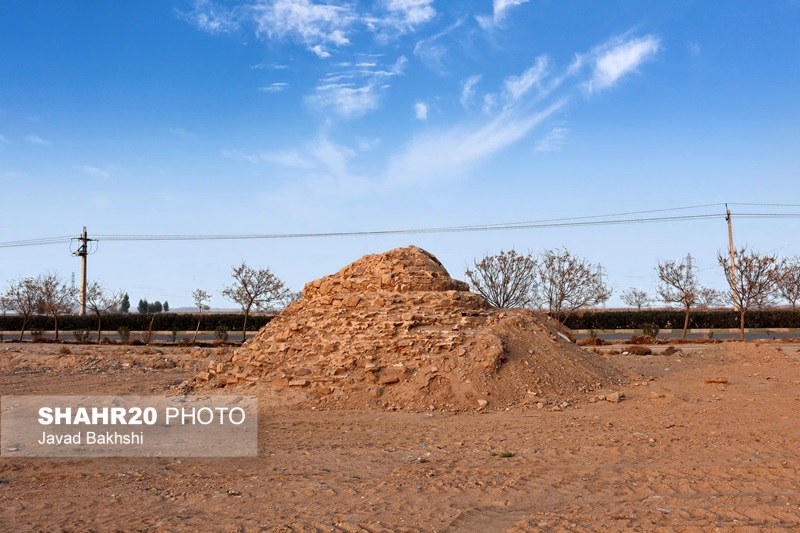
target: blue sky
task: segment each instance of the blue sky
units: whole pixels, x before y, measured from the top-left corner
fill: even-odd
[[[622,1],[512,0],[478,1],[380,0],[373,2],[275,0],[251,2],[171,1],[53,2],[31,0],[0,4],[0,241],[78,234],[84,224],[92,234],[223,234],[336,231],[480,224],[579,216],[726,202],[800,203],[797,193],[800,148],[800,1]],[[728,244],[724,219],[666,224],[383,237],[206,242],[102,242],[89,262],[90,278],[129,292],[132,299],[168,299],[173,307],[190,304],[190,291],[199,287],[214,292],[213,306],[231,306],[217,293],[228,281],[231,264],[243,261],[270,268],[295,289],[364,255],[412,243],[434,252],[457,278],[474,257],[511,247],[534,251],[563,246],[603,266],[617,295],[627,287],[654,288],[656,261],[694,255],[702,282],[721,289],[723,282],[714,256]],[[69,275],[80,267],[65,244],[0,249],[0,282],[49,270]],[[785,255],[797,255],[797,220],[736,220],[735,213],[765,209],[734,206],[736,243]],[[719,205],[690,212],[724,211]]]

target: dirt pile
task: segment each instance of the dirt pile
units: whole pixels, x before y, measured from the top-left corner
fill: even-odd
[[[621,377],[615,369],[572,343],[568,331],[549,318],[524,310],[500,310],[490,307],[482,297],[470,292],[466,283],[452,279],[436,257],[419,248],[412,246],[362,258],[335,274],[307,283],[300,299],[289,306],[226,362],[213,364],[195,378],[195,386],[200,388],[245,385],[292,391],[286,395],[330,408],[449,409],[501,408],[526,404],[541,407],[566,401],[579,393],[611,385]]]

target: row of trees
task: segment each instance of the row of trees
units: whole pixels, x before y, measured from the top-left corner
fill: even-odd
[[[153,313],[169,312],[169,303],[165,300],[162,305],[161,301],[156,301],[151,303],[146,299],[139,300],[137,308],[138,312],[142,314]]]
[[[574,255],[566,249],[547,250],[538,255],[517,253],[514,249],[483,257],[464,272],[471,288],[485,297],[490,304],[499,307],[533,307],[543,309],[562,321],[578,310],[606,302],[613,292],[604,279],[601,266]],[[734,270],[727,255],[718,254],[718,260],[728,283],[728,291],[716,291],[700,284],[689,262],[669,260],[657,263],[656,271],[659,281],[657,296],[663,303],[680,305],[685,310],[683,333],[685,338],[691,309],[729,303],[740,313],[740,331],[743,339],[746,313],[749,309],[769,306],[781,298],[789,301],[794,309],[800,297],[800,258],[780,259],[773,254],[762,254],[742,248],[734,252]],[[0,298],[0,307],[11,310],[23,317],[22,335],[29,317],[36,313],[53,317],[56,340],[59,336],[58,317],[74,312],[77,306],[78,292],[55,274],[45,274],[34,278],[24,278],[12,283]],[[232,268],[232,283],[221,290],[221,295],[239,305],[244,315],[242,335],[244,341],[248,317],[255,310],[270,311],[289,303],[298,297],[269,268],[256,269],[243,262]],[[98,341],[102,330],[102,314],[126,312],[130,306],[127,293],[106,290],[98,281],[87,286],[86,311],[96,314]],[[191,295],[199,312],[194,341],[201,326],[203,312],[210,309],[211,293],[197,288]],[[653,301],[645,291],[630,288],[621,295],[626,304],[642,309]],[[139,301],[139,313],[156,313],[169,310],[168,303]]]
[[[500,307],[534,307],[546,310],[563,322],[573,311],[606,302],[612,293],[603,279],[601,267],[573,255],[567,250],[547,250],[539,256],[518,253],[512,249],[474,261],[474,266],[465,273],[471,288],[482,295],[493,305]],[[657,292],[658,300],[668,305],[677,304],[684,309],[683,337],[686,337],[691,309],[697,307],[705,308],[730,303],[739,313],[740,334],[743,339],[747,311],[754,308],[763,308],[774,304],[781,299],[790,302],[794,311],[800,298],[800,257],[782,259],[773,254],[762,254],[743,247],[733,252],[733,269],[729,254],[718,254],[718,262],[723,270],[728,286],[727,290],[719,291],[701,285],[695,274],[690,261],[669,260],[657,263],[656,271],[659,282]],[[653,301],[646,291],[630,288],[620,295],[625,303],[638,309],[649,306]]]
[[[23,318],[20,341],[24,335],[28,321],[35,314],[51,316],[53,320],[56,340],[59,340],[59,317],[75,313],[79,304],[79,292],[56,274],[49,273],[34,277],[28,277],[12,282],[0,297],[0,309],[12,311]],[[298,296],[292,292],[268,268],[262,269],[252,268],[244,262],[232,269],[233,282],[222,289],[221,294],[240,306],[244,314],[244,321],[241,340],[245,339],[248,318],[254,310],[268,311],[287,304]],[[100,340],[103,315],[128,312],[130,305],[128,294],[121,291],[110,291],[96,281],[87,286],[86,303],[87,312],[94,314],[97,319],[97,340]],[[211,295],[203,289],[193,291],[192,296],[200,314],[194,336],[195,341],[201,325],[203,312],[210,309]],[[152,303],[140,299],[138,307],[139,313],[157,313],[169,311],[169,303],[156,301]]]
[[[33,277],[26,277],[11,283],[7,289],[0,297],[0,307],[10,310],[23,317],[23,323],[20,334],[20,341],[24,334],[28,320],[35,314],[47,315],[53,318],[56,341],[59,337],[59,317],[76,312],[78,305],[78,291],[53,272]],[[125,295],[121,291],[115,292],[108,291],[96,282],[87,285],[86,298],[87,311],[96,314],[98,321],[98,341],[100,335],[102,315],[111,312],[118,312]]]
[[[471,288],[483,296],[492,305],[503,308],[514,307],[534,307],[546,310],[553,316],[562,321],[576,310],[600,304],[608,300],[612,293],[604,278],[601,266],[574,255],[567,250],[546,250],[538,256],[529,253],[521,254],[512,249],[474,261],[474,266],[464,272]]]

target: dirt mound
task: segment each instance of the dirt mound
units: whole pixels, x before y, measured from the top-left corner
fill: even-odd
[[[466,283],[452,279],[439,261],[425,250],[412,246],[362,258],[335,274],[307,283],[301,296],[224,363],[212,363],[207,371],[195,377],[195,385],[203,388],[242,385],[294,390],[289,396],[302,398],[326,408],[448,409],[501,408],[526,404],[541,406],[571,398],[578,393],[611,385],[620,378],[620,373],[573,343],[569,331],[553,320],[526,310],[500,310],[493,308],[480,296],[470,292]]]

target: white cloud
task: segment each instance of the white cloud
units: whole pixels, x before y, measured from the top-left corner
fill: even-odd
[[[702,51],[702,49],[700,45],[696,42],[689,42],[688,45],[689,51],[691,56],[696,57],[700,55]]]
[[[387,173],[387,186],[393,187],[414,182],[426,181],[457,176],[468,168],[492,156],[526,136],[538,125],[565,105],[566,100],[561,100],[539,111],[527,114],[520,114],[513,111],[504,111],[498,116],[476,127],[458,127],[417,137],[398,155],[391,159]]]
[[[485,114],[489,114],[493,113],[497,106],[497,98],[495,94],[491,93],[484,95],[483,101],[482,110]]]
[[[505,78],[502,85],[502,91],[498,92],[487,93],[483,97],[482,109],[485,114],[492,115],[499,108],[501,99],[505,101],[505,109],[511,108],[525,101],[532,89],[537,88],[537,99],[547,96],[563,82],[563,77],[548,81],[550,73],[550,62],[547,56],[542,55],[537,57],[534,65],[517,75],[512,75]],[[461,104],[465,107],[474,94],[474,86],[481,77],[471,77],[466,80],[462,86]]]
[[[493,0],[493,15],[495,24],[500,24],[505,19],[506,13],[510,8],[527,3],[530,0]]]
[[[350,84],[326,84],[317,86],[314,93],[307,97],[307,103],[312,107],[322,111],[332,112],[342,118],[355,118],[363,115],[372,110],[379,109],[380,89],[373,82],[357,87]]]
[[[539,56],[536,60],[535,64],[518,76],[511,76],[505,79],[504,86],[506,97],[508,102],[513,104],[519,100],[524,96],[535,86],[541,86],[541,83],[548,74],[549,70],[549,59],[545,56]]]
[[[490,30],[497,26],[501,26],[506,17],[506,13],[509,9],[529,2],[529,0],[493,0],[493,12],[492,17],[484,16],[477,16],[475,17],[479,24],[486,30]]]
[[[284,91],[289,87],[288,83],[282,82],[276,82],[266,86],[259,87],[259,91],[267,93],[275,93]]]
[[[51,142],[44,139],[38,136],[33,134],[25,135],[25,140],[32,144],[42,146],[48,146],[52,144]]]
[[[364,22],[370,30],[376,32],[379,40],[388,40],[403,34],[415,31],[417,27],[431,21],[436,15],[436,11],[433,7],[433,0],[383,0],[380,5],[386,12],[382,15],[364,16]]]
[[[345,70],[329,73],[306,99],[306,103],[313,109],[347,119],[360,117],[369,112],[379,108],[381,96],[388,87],[387,80],[403,73],[407,63],[405,56],[401,56],[395,63],[386,69],[361,68],[354,70]]]
[[[562,127],[555,127],[546,135],[537,142],[534,147],[534,151],[540,153],[559,152],[565,143],[566,145],[569,129]]]
[[[458,20],[451,25],[435,35],[419,40],[416,44],[414,50],[414,55],[420,59],[430,69],[440,73],[446,73],[445,61],[449,48],[445,41],[449,39],[452,41],[451,34],[461,26],[466,21],[466,17]]]
[[[660,50],[660,39],[652,35],[625,40],[621,38],[615,39],[595,50],[595,57],[592,75],[585,87],[590,93],[610,87],[626,74],[635,70],[641,64],[655,55]]]
[[[428,116],[428,105],[423,102],[419,101],[414,104],[414,108],[415,118],[421,121],[426,121]]]
[[[285,70],[289,68],[288,65],[282,64],[269,64],[262,63],[256,64],[249,67],[254,70],[264,70],[268,69],[281,70]]]
[[[370,187],[369,181],[366,177],[351,173],[349,168],[351,160],[357,155],[358,151],[347,146],[331,141],[323,131],[312,141],[307,143],[299,149],[270,151],[249,154],[236,150],[223,151],[223,156],[243,160],[255,164],[268,164],[285,168],[290,171],[285,175],[288,179],[288,184],[279,195],[293,195],[297,184],[308,193],[319,195],[343,197],[358,196]],[[364,142],[370,149],[381,141],[374,139]]]
[[[227,33],[237,29],[239,24],[237,9],[229,9],[223,6],[215,5],[211,0],[195,0],[193,4],[193,9],[189,12],[178,11],[178,16],[182,19],[192,24],[201,30],[211,34]]]
[[[110,177],[110,173],[102,169],[92,166],[86,165],[75,166],[75,170],[92,177],[106,179]]]
[[[318,45],[310,46],[309,50],[322,59],[326,59],[331,57],[331,53],[325,48],[321,45],[317,44]]]
[[[250,154],[237,150],[223,150],[222,155],[231,159],[246,161],[253,164],[262,163],[268,163],[290,168],[299,169],[309,169],[313,167],[313,163],[306,158],[302,153],[296,150],[284,150],[264,151]]]
[[[460,100],[462,107],[467,108],[470,104],[474,96],[475,92],[475,87],[480,81],[482,77],[481,75],[474,75],[469,77],[462,82],[462,90]]]
[[[432,6],[434,0],[389,0],[386,2],[388,11],[397,16],[408,26],[416,26],[427,22],[433,19],[436,15],[436,11]]]
[[[358,137],[356,145],[359,151],[364,152],[369,152],[377,148],[382,142],[380,138],[364,138]]]
[[[257,35],[272,38],[294,38],[305,44],[307,48],[321,58],[330,57],[329,47],[338,47],[351,44],[347,33],[354,22],[359,18],[351,5],[318,4],[305,0],[272,0],[268,2],[261,2],[251,5],[249,9],[257,26]]]

